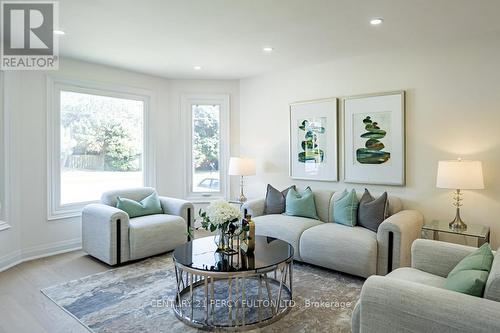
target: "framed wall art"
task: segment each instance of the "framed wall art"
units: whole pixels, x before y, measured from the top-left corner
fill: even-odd
[[[396,185],[405,185],[405,91],[392,92],[348,97],[343,99],[344,147],[344,174],[345,182],[369,184]]]
[[[322,181],[338,181],[338,112],[337,107],[338,103],[336,98],[330,98],[318,100],[298,102],[290,104],[290,176],[295,179],[313,180]]]

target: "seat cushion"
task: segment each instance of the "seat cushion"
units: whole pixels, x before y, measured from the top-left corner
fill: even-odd
[[[365,228],[359,227],[350,227],[334,223],[325,223],[304,231],[300,240],[300,254],[303,261],[335,270],[359,276],[366,277],[376,274],[377,264],[377,244],[376,233]]]
[[[292,245],[294,249],[294,259],[301,260],[299,249],[299,240],[303,232],[309,228],[317,225],[324,224],[321,221],[302,217],[282,215],[280,214],[274,214],[270,215],[264,215],[253,218],[255,225],[257,235],[269,236],[284,240]]]
[[[139,259],[162,253],[173,250],[177,246],[184,243],[187,238],[186,234],[187,228],[185,220],[181,217],[172,215],[159,214],[143,216],[130,219],[129,226],[130,259]]]
[[[388,277],[397,279],[407,281],[423,284],[429,286],[441,288],[444,286],[446,279],[440,276],[432,274],[414,268],[406,267],[402,267],[404,268],[399,268],[393,271],[386,275]]]

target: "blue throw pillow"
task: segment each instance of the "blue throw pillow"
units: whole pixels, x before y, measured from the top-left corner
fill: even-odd
[[[163,209],[162,209],[160,201],[156,192],[153,193],[140,201],[139,202],[128,198],[117,197],[117,208],[124,211],[128,214],[130,218],[148,215],[159,214],[163,214]]]
[[[310,187],[307,187],[301,194],[294,188],[290,188],[286,196],[285,215],[296,216],[311,218],[315,219],[319,219],[317,214],[315,205],[314,196]]]
[[[349,192],[346,190],[341,194],[339,198],[335,199],[333,203],[333,222],[353,227],[357,224],[357,214],[359,203],[355,190],[354,189]]]

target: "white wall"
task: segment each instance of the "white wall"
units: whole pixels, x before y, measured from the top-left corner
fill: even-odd
[[[378,186],[370,185],[366,186],[375,192],[387,191],[404,199],[406,206],[420,210],[427,220],[438,219],[451,220],[454,215],[450,191],[434,188],[438,160],[461,157],[483,161],[486,189],[481,191],[465,191],[464,197],[463,218],[467,223],[481,223],[491,226],[493,247],[500,246],[500,176],[498,172],[500,165],[500,74],[500,41],[498,37],[445,47],[432,46],[424,50],[410,50],[346,59],[264,76],[242,80],[240,84],[240,142],[242,155],[258,157],[257,176],[253,177],[248,188],[249,197],[263,196],[267,182],[282,188],[292,183],[300,185],[311,185],[313,189],[334,189],[355,188],[361,191],[365,186],[337,182],[308,182],[292,180],[288,174],[289,103],[296,101],[397,90],[407,90],[407,185],[403,187]],[[340,179],[343,179],[342,150],[340,156]]]
[[[150,90],[153,94],[155,102],[152,106],[151,121],[154,138],[156,161],[156,180],[158,192],[163,195],[182,196],[183,185],[180,181],[184,166],[183,155],[179,154],[183,129],[180,123],[180,93],[225,93],[231,96],[232,135],[237,143],[239,136],[238,130],[239,81],[213,80],[194,81],[188,80],[169,80],[78,61],[63,59],[58,72],[24,71],[5,73],[5,112],[9,114],[12,122],[6,126],[10,129],[10,176],[11,184],[9,193],[10,205],[9,224],[13,227],[4,231],[0,231],[0,269],[23,259],[79,247],[81,243],[81,227],[80,218],[75,218],[47,221],[47,202],[46,85],[46,75],[55,74],[74,79],[122,85]]]

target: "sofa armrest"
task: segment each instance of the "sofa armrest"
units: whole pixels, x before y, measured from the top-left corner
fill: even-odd
[[[415,239],[419,238],[421,234],[421,230],[424,223],[423,216],[421,213],[415,210],[403,210],[389,217],[379,225],[377,236],[378,250],[377,275],[384,275],[397,268],[406,266],[410,266],[410,253],[411,245]]]
[[[188,201],[180,199],[168,197],[160,196],[159,199],[163,210],[165,214],[175,215],[182,217],[186,221],[187,229],[191,228],[193,225],[194,211],[194,207],[192,203]]]
[[[259,198],[261,199],[256,199],[248,201],[242,205],[241,210],[244,214],[246,209],[247,213],[248,214],[249,214],[253,217],[264,215],[265,203],[265,199],[263,198]]]
[[[477,249],[473,247],[463,245],[424,239],[418,239],[413,243],[411,251],[412,257],[412,267],[436,275],[446,278],[449,273],[463,258]]]
[[[117,208],[102,204],[91,204],[84,207],[82,214],[82,249],[89,254],[110,265],[115,265],[129,260],[130,256],[129,251],[129,239],[128,235],[129,223],[129,217],[127,213]]]
[[[500,321],[498,321],[498,313],[500,313],[500,303],[493,301],[452,291],[388,277],[372,276],[365,281],[361,293],[359,322],[360,332],[380,333],[397,332],[500,332]]]

